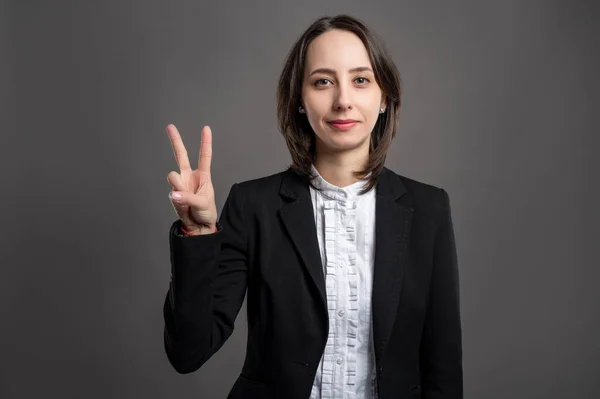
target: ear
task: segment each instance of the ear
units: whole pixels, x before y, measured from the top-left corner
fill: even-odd
[[[385,95],[382,95],[381,103],[380,104],[380,108],[386,108],[387,106],[387,99]]]

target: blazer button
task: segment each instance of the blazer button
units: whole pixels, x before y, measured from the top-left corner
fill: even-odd
[[[379,377],[381,378],[383,375],[383,367],[380,367],[379,370]]]

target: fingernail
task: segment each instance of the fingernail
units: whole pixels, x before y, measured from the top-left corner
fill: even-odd
[[[173,192],[172,194],[171,192],[171,198],[175,200],[180,200],[182,198],[181,194],[177,192]]]

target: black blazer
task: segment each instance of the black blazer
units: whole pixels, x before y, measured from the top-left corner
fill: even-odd
[[[180,221],[173,223],[169,234],[171,254],[172,278],[164,305],[164,344],[169,361],[179,373],[189,373],[198,369],[223,345],[234,329],[234,322],[247,292],[247,347],[244,365],[228,397],[232,399],[274,398],[308,399],[318,365],[325,347],[328,334],[328,316],[326,307],[325,282],[315,227],[308,182],[290,170],[233,185],[220,215],[217,233],[190,237],[179,234]],[[380,399],[424,398],[463,398],[461,325],[459,307],[459,284],[456,250],[448,195],[445,190],[409,179],[384,168],[376,185],[376,241],[372,304],[377,380]]]

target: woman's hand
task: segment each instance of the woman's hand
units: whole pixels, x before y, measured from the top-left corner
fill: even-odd
[[[189,233],[194,235],[214,233],[217,220],[217,213],[214,195],[214,191],[211,179],[210,169],[212,154],[212,134],[210,127],[206,126],[202,129],[198,168],[194,170],[191,169],[188,154],[177,128],[171,123],[166,129],[171,142],[176,160],[179,167],[179,173],[172,171],[168,174],[167,179],[172,188],[169,196],[176,212],[182,223],[184,229]]]

